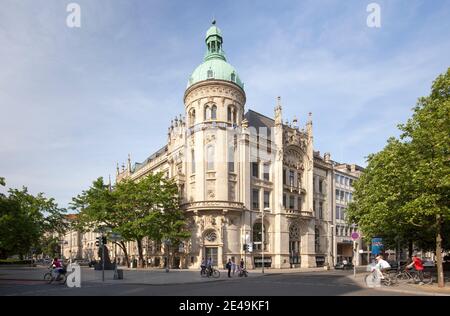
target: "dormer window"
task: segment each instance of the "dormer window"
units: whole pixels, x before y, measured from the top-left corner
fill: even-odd
[[[231,81],[235,82],[236,80],[236,76],[234,72],[231,74]]]
[[[208,80],[209,78],[213,78],[213,72],[210,68],[207,72],[207,76]]]

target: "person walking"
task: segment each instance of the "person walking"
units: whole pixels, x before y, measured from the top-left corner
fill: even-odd
[[[229,259],[226,265],[226,267],[228,271],[228,277],[231,278],[231,274],[232,264],[231,259]]]
[[[240,268],[243,269],[244,267],[244,261],[245,260],[241,259],[240,264]]]
[[[232,267],[233,277],[235,275],[236,267],[235,259],[233,257],[232,260]]]

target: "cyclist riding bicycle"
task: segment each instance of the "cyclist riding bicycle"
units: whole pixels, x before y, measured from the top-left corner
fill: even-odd
[[[408,265],[407,264],[406,269],[414,268],[414,269],[417,273],[419,277],[420,281],[419,285],[423,285],[424,283],[423,273],[424,267],[422,261],[418,256],[414,254],[412,258],[412,262]]]
[[[383,259],[383,256],[379,255],[376,258],[377,263],[376,264],[374,268],[377,274],[380,279],[384,279],[384,277],[383,273],[387,272],[391,267],[389,263]]]
[[[209,276],[212,276],[213,271],[212,267],[213,263],[211,256],[207,261],[207,272]]]
[[[55,257],[53,261],[52,262],[51,266],[53,269],[52,274],[55,279],[56,279],[62,274],[63,274],[64,269],[60,261]]]

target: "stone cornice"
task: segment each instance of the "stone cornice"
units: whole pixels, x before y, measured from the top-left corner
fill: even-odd
[[[222,209],[227,208],[225,209],[243,210],[244,208],[244,204],[240,202],[220,201],[196,201],[198,202],[194,202],[186,203],[182,204],[181,207],[183,210],[192,211],[190,210],[209,209]]]
[[[243,107],[247,99],[246,98],[245,91],[240,87],[234,83],[222,80],[211,80],[213,79],[199,82],[191,86],[186,90],[183,98],[185,106],[189,105],[192,97],[191,94],[194,93],[194,99],[211,97],[215,92],[217,95],[217,97],[222,97],[230,99],[237,98]],[[196,94],[199,97],[195,98]]]

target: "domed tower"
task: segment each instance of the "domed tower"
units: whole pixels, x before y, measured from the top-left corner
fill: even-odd
[[[225,223],[239,220],[243,207],[239,195],[238,138],[234,131],[242,123],[246,98],[244,87],[235,68],[228,63],[224,54],[222,33],[213,20],[211,27],[207,31],[205,41],[207,48],[203,63],[196,68],[189,78],[187,88],[184,95],[187,133],[186,140],[187,175],[186,180],[186,200],[185,209],[193,218],[193,232],[191,256],[199,258],[212,256],[220,266],[227,252],[239,252],[239,232],[236,227],[234,233]],[[191,264],[196,268],[201,263],[197,260]],[[238,249],[231,249],[231,243],[235,243]]]

